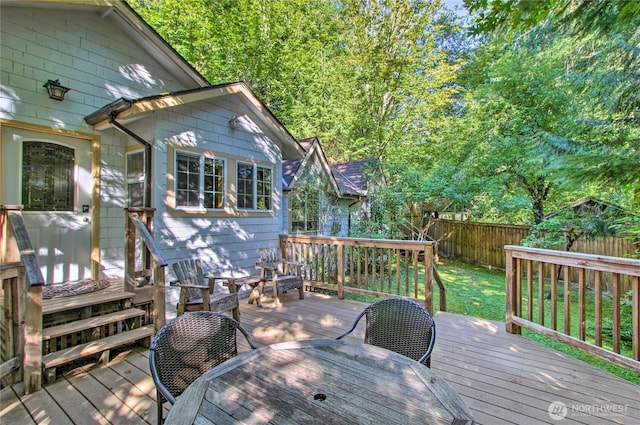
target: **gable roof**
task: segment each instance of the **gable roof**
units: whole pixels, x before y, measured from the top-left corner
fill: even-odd
[[[374,168],[379,168],[380,164],[379,160],[374,158],[366,159],[344,162],[331,165],[332,172],[342,194],[353,196],[366,196],[368,192],[367,172]]]
[[[296,181],[302,174],[313,153],[317,151],[321,158],[322,163],[326,165],[331,176],[337,192],[340,197],[362,197],[367,196],[368,191],[367,172],[372,168],[380,168],[380,163],[378,159],[367,159],[344,162],[333,164],[329,164],[317,136],[312,138],[302,139],[298,143],[306,152],[305,158],[301,160],[294,159],[283,162],[283,184],[284,190],[291,190]]]
[[[574,214],[579,214],[586,213],[591,215],[610,214],[629,214],[622,207],[612,204],[593,198],[585,198],[568,206],[564,207],[553,213],[546,215],[545,218],[551,218],[557,216],[563,211],[567,211],[572,210]]]
[[[207,80],[180,55],[152,28],[124,0],[2,0],[2,7],[9,7],[13,6],[74,11],[94,12],[106,19],[111,19],[119,29],[131,36],[149,54],[180,82],[186,86],[193,86],[204,87],[210,84]]]
[[[298,173],[301,169],[302,160],[298,159],[289,159],[282,162],[282,169],[283,189],[286,190],[290,189],[295,178]]]
[[[235,82],[188,90],[145,97],[133,100],[122,98],[108,104],[91,114],[85,117],[85,121],[99,131],[110,127],[112,118],[124,122],[131,122],[143,117],[154,111],[177,106],[213,99],[227,97],[234,100],[229,102],[242,109],[242,113],[249,111],[253,119],[270,129],[277,136],[275,141],[280,143],[284,158],[301,158],[304,154],[304,150],[284,126],[270,110],[253,92],[244,82]]]
[[[339,189],[333,177],[325,154],[317,137],[312,137],[298,141],[299,146],[305,151],[305,155],[301,160],[295,159],[283,162],[283,190],[289,190],[302,175],[308,163],[312,161],[314,156],[318,158],[318,162],[325,173],[336,194],[339,194]]]

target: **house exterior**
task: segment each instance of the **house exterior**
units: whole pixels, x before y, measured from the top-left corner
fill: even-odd
[[[154,207],[153,234],[168,262],[186,258],[200,258],[211,272],[243,276],[255,273],[258,247],[277,245],[287,203],[282,191],[282,161],[304,158],[306,152],[243,81],[212,86],[154,31],[124,1],[110,0],[41,2],[7,0],[0,4],[1,79],[0,84],[0,205],[23,205],[22,213],[47,284],[80,279],[122,277],[124,272],[125,207]],[[51,79],[70,89],[62,100],[51,99],[43,85]]]
[[[346,237],[350,235],[351,227],[370,211],[367,196],[372,187],[383,182],[379,160],[369,159],[330,164],[317,137],[313,137],[298,141],[305,151],[304,159],[287,159],[283,164],[283,188],[285,208],[282,232],[286,234],[296,233],[317,235]]]
[[[340,202],[347,214],[342,216],[342,228],[347,228],[349,232],[348,235],[352,236],[350,232],[353,226],[365,218],[369,218],[371,214],[371,204],[370,193],[377,187],[386,185],[380,160],[373,158],[358,160],[331,164],[332,173],[340,191]]]

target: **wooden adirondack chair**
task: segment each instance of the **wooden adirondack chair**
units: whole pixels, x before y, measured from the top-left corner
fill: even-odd
[[[273,286],[273,294],[276,305],[280,305],[279,293],[284,293],[291,289],[297,289],[299,293],[299,298],[304,300],[304,290],[301,270],[302,264],[283,260],[280,248],[263,248],[259,249],[260,261],[255,265],[261,269],[261,280],[264,282],[271,281]]]
[[[239,304],[236,284],[235,279],[231,277],[215,276],[205,276],[203,273],[200,260],[184,260],[173,264],[173,268],[177,278],[177,282],[171,282],[171,285],[180,288],[180,294],[177,309],[177,314],[181,315],[186,311],[197,311],[202,310],[218,312],[226,312],[231,310],[234,319],[239,321]],[[229,288],[229,293],[217,291],[214,291],[216,281],[223,281],[225,285]]]

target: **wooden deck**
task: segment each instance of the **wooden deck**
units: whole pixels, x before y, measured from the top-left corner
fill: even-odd
[[[600,424],[607,423],[640,424],[640,387],[535,343],[522,337],[505,333],[503,323],[439,312],[436,316],[437,336],[432,361],[432,369],[450,382],[470,407],[478,423],[490,425],[499,424]],[[107,366],[89,362],[68,367],[56,381],[34,394],[18,397],[21,392],[20,385],[1,389],[0,424],[155,424],[155,388],[148,372],[148,351],[139,347],[132,347],[113,357]],[[282,296],[282,306],[276,309],[268,297],[261,309],[241,299],[241,323],[252,334],[259,346],[284,341],[335,337],[347,329],[365,304],[339,300],[334,296],[306,292],[304,300],[299,300],[295,291]],[[563,402],[567,409],[565,419],[555,421],[548,412],[553,402]],[[168,317],[175,316],[175,304],[171,302],[167,305]],[[363,331],[359,328],[353,337],[361,337]]]

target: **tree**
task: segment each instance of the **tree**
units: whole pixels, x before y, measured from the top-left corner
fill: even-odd
[[[636,159],[640,152],[640,92],[637,88],[640,84],[640,34],[637,30],[640,25],[640,2],[632,0],[586,1],[558,0],[542,0],[538,1],[512,0],[499,1],[487,0],[464,0],[475,19],[473,28],[476,32],[495,33],[522,33],[534,31],[538,28],[545,28],[566,39],[573,53],[565,62],[573,75],[572,85],[575,93],[586,93],[591,100],[582,104],[587,111],[585,123],[593,128],[590,136],[575,143],[564,143],[557,147],[566,155],[570,166],[565,167],[566,176],[575,180],[598,179],[606,186],[623,186],[634,195],[633,209],[640,212],[640,171]]]
[[[329,143],[333,138],[335,115],[339,110],[344,73],[336,68],[334,59],[340,52],[341,25],[333,2],[320,0],[229,0],[225,1],[203,0],[139,0],[132,5],[173,47],[213,84],[242,80],[246,82],[281,121],[298,137],[320,134]]]
[[[319,136],[330,159],[335,160],[393,156],[404,147],[420,143],[440,122],[440,111],[450,103],[456,66],[438,45],[450,27],[451,16],[444,14],[440,1],[413,0],[409,2],[397,0],[360,1],[356,0],[247,0],[225,1],[201,0],[139,0],[134,5],[140,14],[212,83],[244,80],[296,137]]]
[[[617,229],[615,223],[627,216],[617,207],[604,205],[597,202],[586,202],[580,206],[572,208],[564,208],[557,213],[546,217],[543,221],[533,228],[531,234],[522,242],[526,246],[549,248],[562,248],[566,251],[570,251],[575,242],[582,238],[592,240],[599,237],[616,235]]]
[[[514,36],[494,37],[478,48],[474,61],[465,72],[469,85],[465,101],[466,111],[455,128],[459,137],[455,138],[456,150],[450,143],[446,145],[454,154],[452,161],[441,162],[435,171],[447,173],[450,182],[457,173],[464,174],[466,183],[457,185],[460,193],[471,192],[474,196],[466,202],[487,198],[500,202],[503,214],[511,204],[523,208],[523,200],[527,200],[532,222],[540,223],[544,217],[546,204],[554,201],[559,192],[571,190],[556,179],[558,160],[549,147],[551,141],[559,137],[568,137],[573,130],[578,112],[572,107],[574,95],[563,88],[569,83],[564,63],[556,53],[560,41],[544,33],[534,33],[516,40]]]
[[[624,12],[638,9],[625,1],[611,2],[613,6],[593,6],[601,2],[480,0],[466,2],[475,20],[476,33],[482,31],[475,57],[461,74],[459,82],[466,90],[461,119],[452,125],[449,139],[439,144],[443,151],[452,153],[453,159],[438,158],[431,172],[432,180],[447,182],[449,188],[485,218],[496,215],[518,222],[512,213],[527,200],[533,223],[540,223],[548,210],[558,207],[562,200],[596,194],[629,206],[630,193],[636,188],[640,172],[637,166],[638,126],[628,121],[638,113],[629,114],[628,101],[625,108],[618,108],[622,93],[637,95],[637,90],[630,92],[628,82],[633,79],[629,69],[630,45],[621,46],[620,40],[637,40],[637,20]]]
[[[439,2],[419,0],[409,2],[397,0],[369,1],[348,0],[341,3],[340,13],[351,26],[344,35],[347,68],[353,76],[350,94],[351,103],[354,111],[353,118],[342,142],[343,146],[341,150],[352,158],[364,157],[393,158],[402,150],[424,143],[428,133],[438,126],[437,119],[445,108],[449,107],[455,88],[450,85],[455,79],[457,64],[448,57],[446,51],[438,48],[438,43],[446,27],[447,19],[442,17],[442,7]]]

